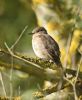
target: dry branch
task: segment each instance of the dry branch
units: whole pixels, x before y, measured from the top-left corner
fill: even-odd
[[[54,80],[56,84],[57,83],[58,83],[60,79],[62,73],[62,69],[58,67],[54,64],[48,61],[44,61],[40,59],[30,58],[29,58],[15,54],[11,55],[11,54],[2,50],[0,52],[0,66],[3,70],[3,66],[5,68],[11,69],[11,59],[13,56],[13,68],[14,70],[18,70],[26,73],[30,75],[36,76],[38,78],[42,78],[40,79],[51,81],[49,80]],[[55,85],[54,83],[54,86],[50,87],[51,88],[44,89],[39,92],[38,91],[35,95],[38,97],[43,97],[45,93],[48,94],[52,93],[57,91],[58,84]],[[65,75],[67,74],[71,75],[71,79],[75,78],[76,76],[76,72],[75,70],[67,69],[65,71]],[[63,84],[61,88],[62,89],[64,89],[66,87],[70,86],[70,85],[64,78]],[[81,80],[82,80],[82,72],[79,72],[78,75],[78,79]],[[37,95],[40,94],[39,96]]]
[[[13,69],[21,71],[34,76],[41,78],[45,80],[57,79],[61,76],[58,75],[62,74],[59,72],[61,72],[61,68],[57,68],[56,66],[56,69],[54,65],[54,68],[57,70],[52,71],[54,70],[50,71],[52,72],[48,71],[47,67],[46,69],[41,66],[41,63],[40,65],[36,63],[40,63],[36,61],[36,62],[35,64],[35,59],[27,58],[27,60],[25,56],[25,58],[23,57],[18,56],[13,54],[13,55],[10,54],[4,51],[0,51],[0,65],[2,69],[2,67],[6,68],[11,69],[11,62],[12,64],[11,60],[13,56]]]
[[[10,98],[8,97],[0,97],[0,100],[10,100]],[[21,97],[12,97],[12,100],[21,100]]]

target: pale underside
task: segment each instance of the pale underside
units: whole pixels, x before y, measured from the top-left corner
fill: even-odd
[[[59,48],[55,40],[52,38],[47,34],[40,34],[36,33],[38,34],[34,34],[32,38],[32,45],[34,52],[35,53],[37,57],[49,60],[53,60],[53,62],[55,58],[55,60],[58,59],[59,61],[60,53]]]

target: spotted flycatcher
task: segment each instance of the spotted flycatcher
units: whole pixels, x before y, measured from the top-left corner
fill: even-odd
[[[57,42],[48,34],[46,29],[43,27],[39,27],[35,28],[32,32],[33,36],[32,34],[32,45],[34,52],[36,55],[37,56],[42,59],[49,60],[53,61],[57,66],[62,67],[62,65],[60,59],[60,50]]]

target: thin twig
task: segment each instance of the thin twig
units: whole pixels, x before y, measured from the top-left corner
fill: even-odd
[[[63,82],[64,73],[66,69],[67,63],[67,59],[69,51],[71,40],[71,36],[70,34],[67,42],[66,55],[65,57],[63,69],[60,81],[59,80],[58,91],[61,90],[61,89]]]
[[[82,55],[78,66],[78,67],[75,79],[74,83],[76,84],[79,73],[80,67],[82,66],[80,66],[82,62]]]
[[[13,92],[12,80],[13,76],[13,56],[11,55],[11,64],[10,77],[10,100],[12,100]],[[5,45],[8,50],[10,54],[13,54],[13,53],[8,46],[6,42],[5,41]]]
[[[78,100],[78,97],[76,93],[76,83],[78,79],[79,72],[81,63],[82,63],[82,55],[78,66],[78,67],[76,75],[74,82],[73,87],[74,92],[75,100]]]
[[[75,100],[78,100],[78,97],[76,91],[76,83],[78,79],[80,66],[82,62],[82,58],[81,56],[80,62],[78,66],[77,72],[76,75],[74,82],[70,81],[68,78],[64,77],[64,79],[70,83],[72,85],[74,93]]]
[[[10,49],[6,43],[5,44],[7,49],[11,55],[12,56],[21,60],[34,65],[34,66],[38,66],[36,67],[41,68],[40,66],[34,63],[22,58],[14,54]]]
[[[18,38],[15,42],[10,48],[11,49],[13,49],[15,46],[20,40],[24,33],[28,27],[27,24],[25,27]]]
[[[67,42],[66,53],[66,54],[64,62],[64,67],[63,65],[65,71],[67,65],[67,61],[69,50],[71,42],[71,36],[70,34]]]
[[[13,78],[13,55],[12,57],[13,53],[13,49],[15,46],[19,41],[26,30],[28,26],[25,26],[25,27],[18,38],[15,42],[11,47],[10,49],[5,41],[5,45],[11,55],[11,64],[10,77],[10,100],[12,99],[13,93],[12,78]],[[12,50],[12,51],[11,52],[11,50]]]
[[[12,100],[13,94],[13,86],[12,82],[13,78],[13,56],[11,56],[11,64],[10,77],[10,100]]]
[[[3,90],[5,97],[7,96],[4,84],[2,76],[2,73],[0,71],[0,78]]]
[[[10,54],[13,55],[13,53],[9,47],[8,46],[6,42],[4,44]]]

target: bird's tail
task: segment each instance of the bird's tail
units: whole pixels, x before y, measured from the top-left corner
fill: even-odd
[[[61,61],[58,63],[58,66],[62,68],[63,67]]]
[[[55,61],[55,62],[57,66],[63,68],[62,64],[60,60],[61,59]]]

